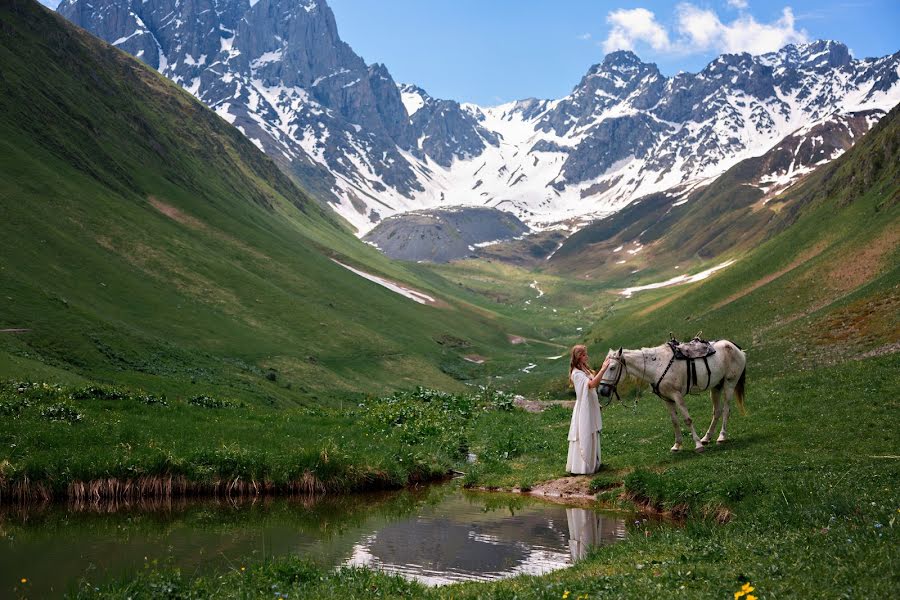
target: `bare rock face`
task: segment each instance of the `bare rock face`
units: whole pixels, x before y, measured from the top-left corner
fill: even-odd
[[[324,0],[64,0],[58,9],[63,16],[149,64],[199,98],[236,127],[319,199],[329,204],[363,234],[386,217],[411,210],[463,205],[507,210],[537,229],[563,221],[577,225],[618,210],[644,195],[706,185],[741,161],[764,155],[792,133],[847,115],[868,112],[858,124],[868,127],[900,101],[900,53],[879,58],[853,59],[845,45],[827,40],[791,45],[765,55],[724,54],[698,73],[681,73],[669,78],[628,50],[613,52],[589,70],[568,96],[557,100],[528,99],[490,108],[433,98],[416,85],[398,85],[383,64],[368,65],[339,37],[334,15]],[[793,168],[821,163],[821,156],[800,152]]]
[[[390,258],[413,261],[444,262],[473,255],[479,245],[516,238],[528,232],[528,227],[513,215],[495,209],[458,207],[454,208],[409,212],[384,219],[362,239],[381,249]]]

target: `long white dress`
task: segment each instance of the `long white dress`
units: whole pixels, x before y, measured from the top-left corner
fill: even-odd
[[[576,401],[568,435],[569,446],[566,469],[569,473],[578,474],[590,474],[596,472],[599,468],[601,463],[600,436],[602,429],[602,417],[596,388],[589,388],[589,375],[578,369],[573,369],[571,376],[576,392]]]

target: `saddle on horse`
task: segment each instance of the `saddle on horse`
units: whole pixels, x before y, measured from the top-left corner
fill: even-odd
[[[703,358],[710,356],[716,352],[710,341],[704,340],[697,336],[688,342],[680,343],[674,338],[667,342],[674,354],[676,359],[681,360]]]
[[[706,358],[716,353],[713,342],[701,339],[698,335],[689,342],[681,343],[673,335],[667,343],[673,354],[668,364],[657,382],[651,385],[654,393],[660,397],[659,386],[675,360],[685,360],[687,379],[685,394],[689,393],[692,386],[699,383],[695,362],[696,359],[702,359],[707,371],[706,385],[703,391],[709,388],[711,381],[711,372]]]

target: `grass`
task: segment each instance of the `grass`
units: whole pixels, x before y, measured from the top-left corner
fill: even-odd
[[[361,397],[341,408],[302,408],[274,409],[203,394],[184,398],[169,398],[144,392],[94,386],[72,388],[44,383],[9,382],[0,387],[0,421],[6,422],[0,435],[0,495],[19,500],[46,498],[82,500],[89,496],[133,499],[150,496],[227,494],[343,492],[371,488],[395,488],[415,482],[442,478],[467,455],[470,422],[475,416],[512,408],[508,395],[488,388],[461,395],[422,389],[380,397]]]

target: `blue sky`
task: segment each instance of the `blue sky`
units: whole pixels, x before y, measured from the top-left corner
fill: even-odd
[[[710,60],[725,50],[760,50],[803,39],[833,39],[846,43],[857,57],[880,56],[900,51],[900,0],[793,1],[723,0],[682,3],[650,1],[634,2],[499,0],[327,0],[335,13],[340,36],[369,62],[384,62],[397,81],[418,84],[434,96],[488,105],[526,97],[557,98],[567,94],[592,64],[600,62],[607,50],[625,46],[633,49],[644,61],[656,63],[665,75],[702,69]]]
[[[385,63],[397,81],[418,84],[434,96],[489,105],[527,97],[556,98],[566,95],[592,64],[600,62],[607,51],[622,47],[634,50],[644,61],[656,63],[664,74],[699,70],[722,51],[765,51],[795,40],[832,39],[847,43],[856,57],[881,56],[900,51],[900,0],[686,0],[682,2],[644,1],[550,0],[326,0],[335,13],[340,36],[368,61]],[[59,0],[40,0],[53,7]]]

